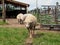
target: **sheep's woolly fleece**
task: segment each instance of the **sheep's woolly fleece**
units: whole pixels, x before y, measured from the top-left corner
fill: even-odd
[[[34,15],[30,14],[24,14],[26,17],[24,22],[28,23],[31,22],[37,22],[37,19]]]
[[[17,19],[22,19],[23,15],[23,13],[22,15],[21,13],[17,15]]]

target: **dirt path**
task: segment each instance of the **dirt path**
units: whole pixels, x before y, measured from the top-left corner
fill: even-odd
[[[0,27],[24,27],[24,25],[19,24],[17,20],[18,19],[7,19],[5,20],[9,23],[6,25],[0,25]],[[0,21],[2,20],[1,18]]]

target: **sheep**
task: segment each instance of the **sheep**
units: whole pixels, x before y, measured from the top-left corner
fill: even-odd
[[[17,17],[18,23],[23,24],[23,14],[21,13],[17,15]]]
[[[32,36],[34,33],[35,28],[37,24],[37,19],[34,15],[30,14],[23,14],[27,16],[26,17],[24,21],[24,23],[29,32],[30,38],[32,38]]]

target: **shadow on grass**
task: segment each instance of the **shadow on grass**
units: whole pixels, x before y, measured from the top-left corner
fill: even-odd
[[[35,28],[35,30],[40,30],[40,28]]]
[[[60,28],[53,28],[53,29],[50,29],[49,28],[48,29],[46,28],[44,29],[42,28],[42,29],[39,29],[39,30],[47,30],[47,31],[60,31]],[[38,29],[37,30],[38,30]]]
[[[27,43],[24,45],[33,45],[33,43]]]
[[[29,36],[26,40],[25,45],[33,45],[33,38],[29,38]]]
[[[38,38],[45,35],[43,34],[45,33],[40,33],[42,34],[35,34],[34,33],[33,38]]]

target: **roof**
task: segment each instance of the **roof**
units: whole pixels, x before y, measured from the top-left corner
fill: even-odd
[[[29,7],[29,4],[24,3],[16,1],[14,1],[6,0],[5,3],[10,3],[16,5],[25,7]],[[0,2],[1,4],[1,0]]]
[[[55,5],[42,5],[42,7],[55,7]]]

